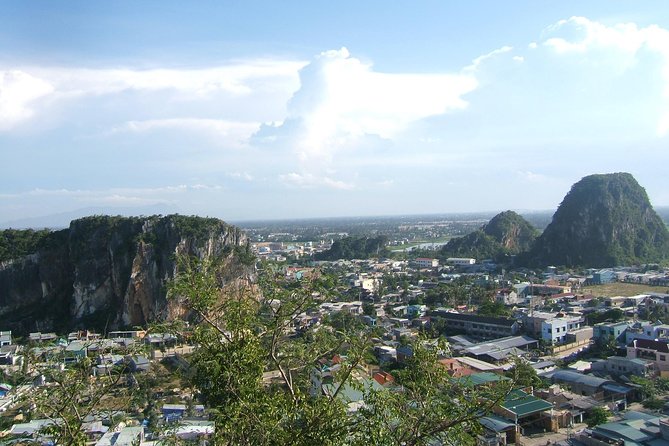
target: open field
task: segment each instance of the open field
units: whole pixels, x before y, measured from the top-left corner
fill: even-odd
[[[581,292],[585,294],[592,294],[595,296],[609,297],[616,296],[631,296],[649,292],[660,293],[665,293],[668,291],[666,287],[661,287],[639,284],[616,282],[614,283],[584,287]]]

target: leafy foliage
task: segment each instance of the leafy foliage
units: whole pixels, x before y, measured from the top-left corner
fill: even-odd
[[[386,248],[387,238],[384,236],[376,237],[346,237],[334,242],[329,250],[319,253],[315,257],[316,260],[361,259],[384,257],[388,255],[388,251]]]
[[[489,412],[506,394],[511,383],[494,387],[474,387],[452,379],[437,360],[439,350],[419,342],[412,345],[414,355],[401,370],[395,372],[396,384],[392,389],[380,389],[364,379],[364,365],[370,351],[373,331],[351,320],[350,315],[334,314],[322,324],[302,327],[299,316],[313,308],[315,293],[322,292],[319,281],[285,281],[285,276],[264,265],[258,284],[247,280],[224,281],[215,261],[183,260],[184,265],[170,287],[170,295],[196,312],[195,340],[199,346],[190,363],[195,369],[192,380],[205,402],[216,410],[216,445],[313,445],[426,445],[441,442],[445,444],[474,444],[480,415]],[[364,395],[364,404],[351,411],[349,395],[352,391]],[[328,378],[328,392],[317,383]]]
[[[586,417],[585,420],[588,426],[589,427],[593,427],[607,422],[609,414],[608,410],[600,406],[592,408]]]
[[[39,230],[34,230],[30,229],[26,230],[7,229],[0,231],[0,262],[20,258],[29,254],[35,253],[38,249],[46,244],[48,239],[53,232],[47,229]]]
[[[588,176],[573,185],[556,212],[551,223],[537,240],[535,245],[524,261],[529,264],[544,265],[550,264],[572,266],[603,267],[665,261],[669,258],[669,233],[665,224],[652,208],[645,190],[637,183],[633,176],[627,173],[614,173]]]
[[[538,231],[520,215],[512,211],[505,211],[495,216],[485,225],[479,229],[463,237],[455,238],[449,241],[441,250],[441,257],[470,257],[480,259],[494,259],[501,262],[507,256],[520,253],[529,249],[537,236]]]

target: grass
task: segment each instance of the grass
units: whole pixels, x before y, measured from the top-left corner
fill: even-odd
[[[664,287],[660,287],[641,284],[626,283],[620,282],[615,282],[607,284],[591,286],[583,288],[581,292],[585,294],[591,294],[597,297],[630,296],[651,292],[658,293],[665,293],[669,291]]]

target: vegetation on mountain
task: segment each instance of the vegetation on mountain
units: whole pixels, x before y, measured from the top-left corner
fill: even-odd
[[[29,229],[25,230],[9,229],[0,231],[0,262],[17,259],[36,252],[39,249],[46,243],[48,238],[53,236],[51,231],[47,229],[37,230]]]
[[[168,316],[165,285],[175,272],[174,257],[178,254],[224,257],[250,268],[255,262],[255,257],[250,251],[246,237],[239,229],[218,219],[176,215],[129,217],[96,215],[72,221],[69,228],[59,231],[21,231],[9,230],[0,232],[0,252],[3,260],[15,259],[11,262],[0,263],[0,310],[3,314],[4,327],[18,333],[48,329],[66,332],[78,327],[105,330],[131,325],[142,325]]]
[[[512,211],[506,211],[497,215],[479,229],[465,236],[452,239],[443,247],[440,254],[442,258],[451,257],[470,257],[480,259],[488,259],[503,260],[505,256],[517,254],[530,249],[539,232],[520,215]]]
[[[537,240],[535,244],[523,261],[528,264],[540,266],[551,264],[569,266],[602,267],[669,261],[669,233],[665,224],[653,209],[645,191],[629,173],[590,175],[575,183],[558,208],[550,224]]]
[[[387,237],[383,236],[375,237],[347,237],[334,241],[330,249],[315,255],[315,260],[363,259],[384,257],[388,256],[389,253],[386,247],[387,241]]]

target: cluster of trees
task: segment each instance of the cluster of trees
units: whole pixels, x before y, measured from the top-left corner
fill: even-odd
[[[39,230],[34,230],[30,229],[26,230],[7,229],[0,231],[0,262],[19,258],[35,252],[43,245],[44,241],[49,235],[51,231],[47,229]]]
[[[376,237],[347,237],[334,241],[332,247],[327,251],[315,254],[315,260],[363,259],[382,257],[386,257],[390,254],[386,247],[387,241],[387,236],[378,236]]]

